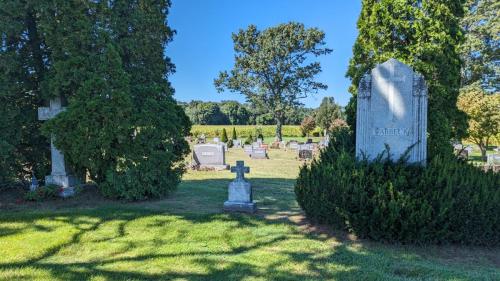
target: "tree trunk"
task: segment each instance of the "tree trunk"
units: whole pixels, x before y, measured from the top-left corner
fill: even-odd
[[[282,122],[278,117],[276,120],[276,138],[278,141],[282,141]]]
[[[487,160],[487,146],[483,145],[480,145],[479,147],[481,151],[481,158],[483,162],[486,162]]]

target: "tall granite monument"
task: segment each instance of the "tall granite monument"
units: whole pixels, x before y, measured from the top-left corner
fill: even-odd
[[[54,138],[52,135],[51,142],[51,174],[45,177],[45,185],[54,185],[62,187],[60,194],[60,196],[65,197],[72,196],[74,193],[74,186],[78,184],[79,180],[75,176],[71,174],[70,170],[65,162],[63,153],[54,146]],[[42,107],[38,108],[38,120],[49,120],[66,109],[62,105],[62,100],[59,96],[50,100],[50,107]]]
[[[362,78],[359,85],[357,100],[356,149],[356,154],[358,158],[365,156],[372,160],[385,150],[387,144],[390,150],[391,159],[397,160],[410,148],[408,162],[425,165],[427,156],[427,86],[422,75],[413,71],[410,67],[395,59],[391,59],[386,62],[378,65]]]

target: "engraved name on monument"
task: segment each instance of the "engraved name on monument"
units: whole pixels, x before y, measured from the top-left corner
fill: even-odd
[[[386,145],[390,147],[391,159],[397,160],[409,149],[409,163],[419,163],[425,165],[427,149],[426,131],[427,127],[427,88],[423,76],[413,71],[410,67],[395,59],[391,59],[386,62],[378,65],[363,77],[360,82],[357,100],[356,154],[359,159],[363,155],[372,160],[385,150]]]

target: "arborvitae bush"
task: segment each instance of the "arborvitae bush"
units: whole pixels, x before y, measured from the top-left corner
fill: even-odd
[[[456,159],[436,156],[424,167],[409,165],[403,160],[394,162],[387,158],[387,153],[381,154],[376,161],[356,160],[353,149],[349,147],[349,136],[341,132],[322,153],[320,158],[302,167],[295,188],[298,202],[312,221],[330,225],[335,228],[345,229],[363,238],[385,241],[395,241],[405,243],[452,243],[482,245],[500,245],[500,174],[482,171],[465,162]]]
[[[228,139],[227,132],[225,128],[223,128],[222,131],[221,141],[224,143],[227,143]]]
[[[237,139],[237,135],[235,127],[233,127],[232,134],[232,140],[236,140]]]
[[[250,134],[246,139],[244,143],[247,144],[252,144],[253,142],[253,136]]]

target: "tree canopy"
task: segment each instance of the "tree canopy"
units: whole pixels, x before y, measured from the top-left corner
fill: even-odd
[[[225,71],[220,73],[214,83],[218,91],[222,93],[225,89],[245,95],[248,101],[266,109],[272,116],[277,126],[276,137],[282,140],[281,127],[290,109],[300,104],[300,99],[321,89],[326,89],[327,86],[315,80],[315,76],[322,71],[319,62],[308,60],[311,56],[316,57],[330,53],[330,49],[324,48],[324,40],[325,34],[317,28],[306,29],[303,24],[292,22],[283,24],[260,31],[253,25],[232,35],[235,53],[235,63],[233,69],[229,72]]]

